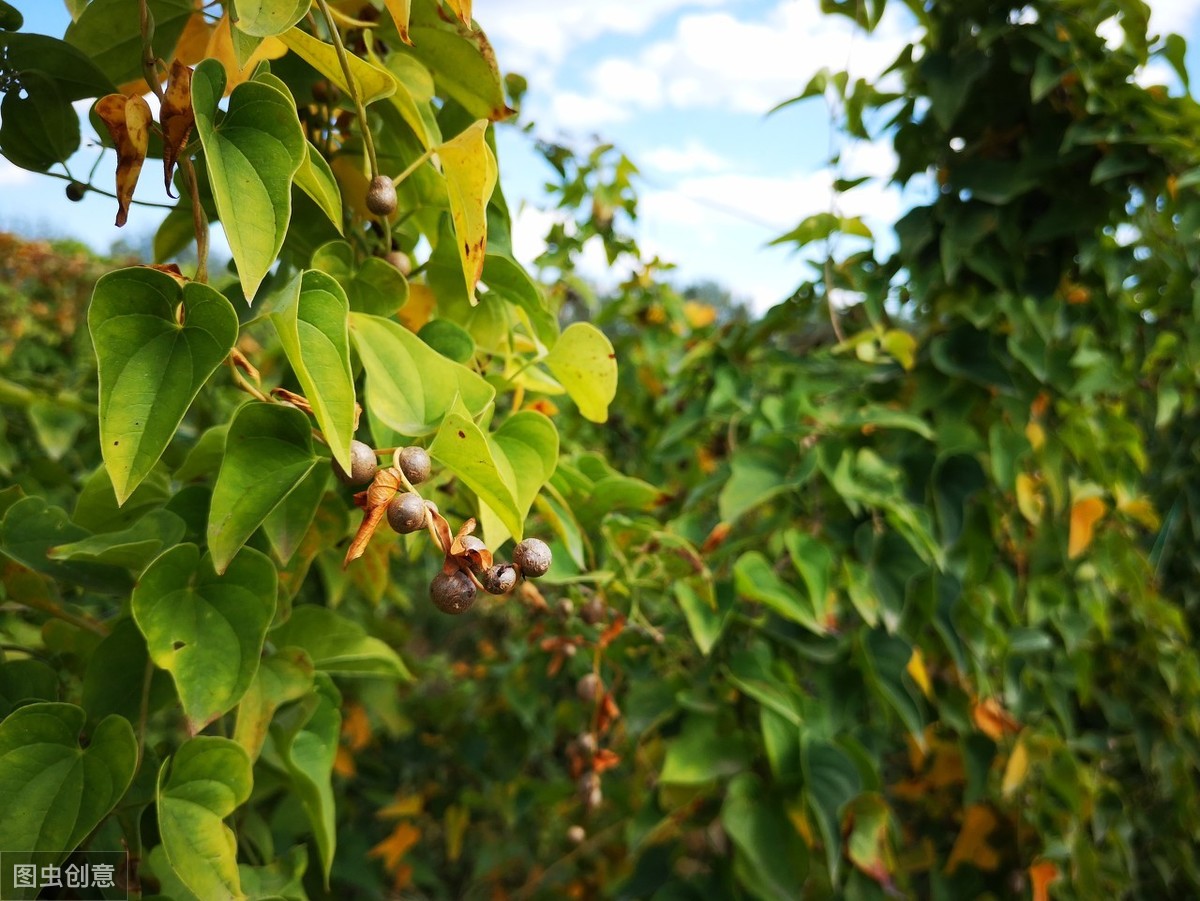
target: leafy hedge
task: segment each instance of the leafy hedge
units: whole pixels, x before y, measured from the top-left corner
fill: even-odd
[[[87,816],[63,829],[60,847],[141,849],[143,889],[172,897],[384,897],[402,891],[437,897],[1189,897],[1197,890],[1199,667],[1192,641],[1197,595],[1197,293],[1200,162],[1195,101],[1137,81],[1152,56],[1183,70],[1180,38],[1149,39],[1141,2],[1035,2],[1018,11],[970,0],[908,5],[923,32],[878,85],[821,72],[801,97],[827,97],[847,139],[891,139],[900,183],[928,174],[931,193],[897,224],[898,250],[881,252],[863,223],[832,211],[811,217],[779,241],[804,248],[814,266],[792,297],[754,321],[679,295],[650,260],[596,312],[620,367],[618,400],[602,425],[613,373],[572,374],[600,340],[589,325],[558,326],[588,305],[572,262],[589,239],[636,259],[633,163],[603,147],[586,158],[547,143],[559,198],[578,220],[551,233],[544,294],[506,258],[504,200],[491,194],[481,304],[469,304],[452,200],[423,186],[386,246],[363,209],[363,131],[336,125],[327,146],[349,243],[326,245],[320,200],[298,187],[281,269],[231,329],[241,332],[229,375],[203,389],[125,504],[117,508],[90,404],[105,409],[105,349],[128,336],[114,315],[169,275],[127,269],[101,280],[89,313],[101,358],[98,396],[87,354],[54,356],[68,326],[29,306],[4,374],[7,459],[18,461],[4,498],[0,786],[16,786],[13,765],[37,716],[40,754],[100,764],[126,793],[82,787]],[[397,419],[421,380],[392,363],[407,355],[459,387],[419,428],[443,468],[429,493],[451,518],[481,517],[485,534],[553,534],[554,566],[541,582],[447,618],[423,598],[441,557],[467,560],[461,547],[378,535],[346,570],[341,565],[359,518],[310,437],[342,429],[267,398],[315,398],[335,382],[305,383],[302,322],[338,339],[315,315],[342,291],[350,306],[349,397],[365,397],[364,432],[376,447],[407,442]],[[252,495],[268,477],[244,449],[274,439],[268,458],[297,486],[266,519],[213,528],[218,494]],[[391,102],[370,126],[386,169],[442,178],[411,137],[413,120]],[[336,59],[311,45],[297,30],[258,88],[298,97],[316,78],[293,57]],[[434,67],[438,96],[419,120],[467,135],[477,97]],[[474,430],[509,460],[502,490],[437,443]],[[162,628],[165,607],[185,603],[220,610],[240,640]],[[376,254],[420,252],[408,222],[434,246],[406,281],[407,305],[377,287],[404,279]],[[187,674],[174,643],[196,643],[228,665],[224,681]],[[213,842],[212,868],[180,852],[189,833]],[[883,3],[827,5],[873,28]],[[186,201],[160,232],[164,245],[192,220]],[[375,33],[400,60],[408,56],[385,17]],[[1112,15],[1125,31],[1115,50],[1097,36]],[[552,456],[529,439],[546,421],[554,434]],[[217,305],[213,289],[191,282],[178,290]],[[246,269],[218,285],[240,302]],[[38,268],[30,285],[79,284]],[[24,848],[19,833],[0,831],[0,847]],[[352,50],[362,25],[340,19]],[[226,574],[199,566],[203,546]],[[415,65],[387,63],[399,82]]]

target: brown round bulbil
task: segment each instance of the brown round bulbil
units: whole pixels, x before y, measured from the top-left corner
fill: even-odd
[[[363,442],[355,440],[351,442],[351,471],[348,475],[336,460],[333,461],[333,467],[336,477],[344,484],[348,486],[360,485],[371,481],[376,474],[378,466],[375,453],[371,447]]]
[[[417,446],[409,446],[402,449],[398,455],[399,467],[410,484],[415,485],[425,482],[431,474],[431,461],[428,453],[424,448]]]
[[[515,587],[518,576],[516,568],[511,563],[497,563],[486,570],[481,577],[481,581],[486,591],[494,595],[506,594]]]
[[[388,504],[387,513],[388,523],[393,530],[400,534],[408,534],[418,531],[424,527],[426,523],[427,511],[424,500],[418,495],[411,492],[406,492],[395,495]]]
[[[477,591],[474,583],[466,573],[457,570],[451,573],[440,572],[433,580],[430,587],[430,596],[436,606],[441,612],[453,615],[463,614],[473,605]]]
[[[379,174],[371,180],[366,197],[366,206],[371,213],[378,216],[388,216],[395,212],[397,207],[397,193],[391,178]]]
[[[551,551],[544,541],[534,538],[527,538],[518,544],[514,550],[513,557],[513,562],[526,578],[537,578],[545,574],[550,568],[552,561]]]

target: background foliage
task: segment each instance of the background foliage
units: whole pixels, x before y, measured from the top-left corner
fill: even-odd
[[[309,4],[259,4],[281,16],[228,34],[281,33],[288,49],[248,84],[271,103],[289,97],[310,143],[284,185],[295,207],[277,249],[283,260],[246,306],[247,268],[231,235],[238,275],[181,289],[235,317],[238,351],[258,368],[181,381],[163,445],[119,510],[97,437],[105,431],[105,357],[130,341],[118,322],[107,352],[102,324],[139,298],[179,290],[167,274],[127,268],[99,282],[90,310],[101,380],[83,330],[86,299],[104,265],[77,250],[5,241],[3,414],[3,663],[0,667],[0,784],[31,823],[49,813],[14,780],[23,765],[58,774],[82,803],[75,823],[53,821],[51,849],[129,847],[141,857],[142,890],[171,897],[699,897],[1190,897],[1198,887],[1196,777],[1200,672],[1191,639],[1197,600],[1197,104],[1132,77],[1155,54],[1183,71],[1180,38],[1149,38],[1141,2],[1035,2],[1019,11],[971,0],[907,5],[924,29],[878,84],[822,72],[797,100],[829,98],[847,139],[891,137],[900,184],[932,172],[933,192],[898,222],[896,247],[834,210],[806,219],[778,242],[804,249],[808,275],[790,298],[760,317],[679,293],[630,238],[637,169],[615,150],[541,146],[560,179],[551,189],[578,221],[551,233],[536,285],[510,257],[503,194],[478,191],[489,157],[479,120],[505,116],[509,100],[463,5],[413,4],[409,51],[387,10],[334,5],[358,78],[366,113],[382,172],[402,173],[399,221],[373,222],[362,205],[370,166],[360,111]],[[274,386],[306,394],[323,437],[351,435],[354,397],[366,400],[359,434],[378,448],[420,439],[440,464],[429,493],[453,522],[478,515],[490,547],[523,530],[553,538],[555,565],[543,581],[451,619],[423,597],[438,563],[426,537],[377,536],[345,571],[340,564],[358,516],[299,412],[270,400]],[[195,151],[199,203],[224,222],[213,149],[242,141],[233,100]],[[611,296],[596,297],[573,268],[590,239],[637,263],[635,275]],[[213,530],[222,490],[237,498],[261,481],[263,459],[281,476],[254,514]],[[47,170],[57,144],[2,135],[6,156]],[[491,470],[445,450],[447,421],[493,451]],[[155,244],[165,258],[189,239],[193,208],[183,199]],[[68,34],[114,84],[141,71],[123,54],[103,54]],[[161,618],[164,600],[229,624],[233,637]],[[577,370],[603,339],[619,363],[620,392],[609,416],[611,369]],[[195,19],[185,2],[176,20],[152,1],[159,40],[175,41]],[[19,71],[10,77],[75,100],[77,81]],[[315,331],[336,348],[315,378],[304,338]],[[446,135],[471,147],[459,188],[443,148]],[[828,4],[872,28],[883,3]],[[459,252],[486,209],[486,255]],[[214,655],[203,676],[190,671],[179,641]],[[1116,15],[1125,31],[1120,47],[1106,48],[1096,27]],[[212,843],[208,864],[179,851],[189,833]],[[19,827],[0,834],[0,847],[29,850]],[[73,28],[112,6],[93,0]],[[173,335],[171,307],[154,326]]]

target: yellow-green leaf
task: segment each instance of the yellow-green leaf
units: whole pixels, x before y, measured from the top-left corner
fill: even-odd
[[[295,53],[344,92],[348,92],[348,84],[333,46],[325,43],[297,28],[293,28],[279,36],[281,40]],[[350,55],[348,61],[357,96],[366,104],[391,96],[396,89],[395,80],[388,72],[356,56]]]
[[[612,344],[598,328],[588,323],[574,323],[565,330],[544,361],[547,366],[578,406],[583,416],[592,422],[606,422],[608,415],[608,407],[615,396],[617,384],[617,365]]]
[[[486,141],[487,120],[481,118],[451,140],[441,145],[438,152],[446,182],[457,245],[469,296],[475,304],[475,287],[482,273],[487,241],[487,222],[486,209],[497,181],[497,163]]]

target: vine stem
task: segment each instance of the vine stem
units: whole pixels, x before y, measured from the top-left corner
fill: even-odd
[[[331,39],[341,68],[346,81],[347,92],[355,106],[367,155],[372,179],[380,175],[373,139],[368,125],[365,107],[359,94],[339,30],[326,0],[316,0],[331,34]]]

